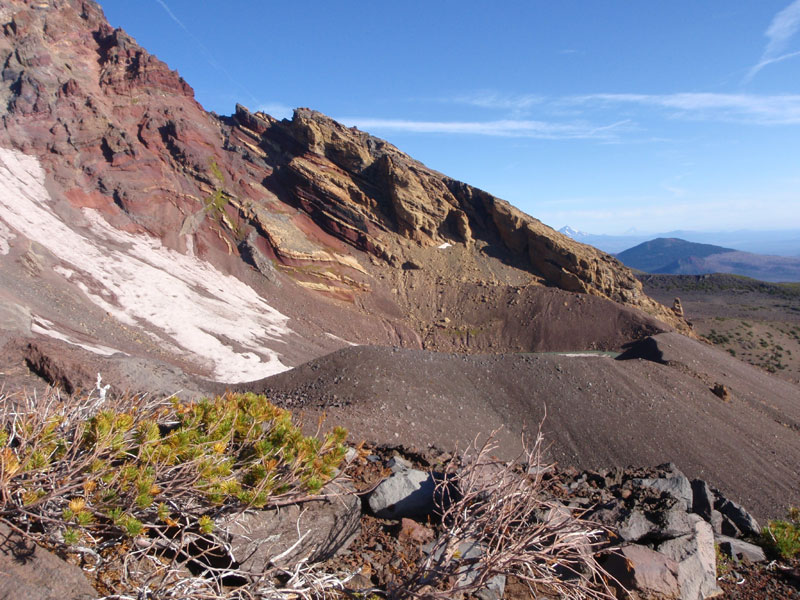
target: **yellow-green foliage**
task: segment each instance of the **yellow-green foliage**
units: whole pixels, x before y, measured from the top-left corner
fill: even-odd
[[[224,176],[216,161],[212,158],[209,163],[210,169],[213,176],[219,183],[214,192],[204,200],[206,213],[211,213],[216,217],[222,217],[225,207],[231,199],[231,195],[226,192],[223,188],[224,182]]]
[[[788,520],[775,520],[769,521],[768,526],[763,529],[762,536],[766,546],[783,559],[789,560],[800,555],[800,509],[796,507],[789,508]]]
[[[221,184],[224,183],[224,175],[213,157],[210,161],[210,167],[211,171],[214,176]]]
[[[345,453],[346,430],[337,427],[322,438],[304,436],[287,410],[277,407],[258,394],[228,394],[194,403],[175,402],[156,411],[117,408],[101,410],[90,417],[66,424],[63,416],[42,417],[34,413],[13,420],[0,435],[0,491],[5,502],[48,519],[57,518],[63,522],[65,543],[76,543],[76,531],[108,528],[109,524],[126,535],[137,536],[147,528],[193,524],[201,532],[210,533],[215,526],[209,514],[231,505],[265,507],[277,498],[317,493],[333,475]],[[69,491],[57,490],[58,480]]]
[[[212,158],[209,164],[211,172],[214,178],[219,182],[219,186],[210,196],[205,199],[206,212],[211,212],[217,216],[221,216],[231,196],[220,186],[224,186],[224,176],[216,161]]]
[[[205,209],[207,213],[211,213],[217,216],[221,216],[225,208],[231,197],[223,189],[217,189],[215,192],[205,199]]]

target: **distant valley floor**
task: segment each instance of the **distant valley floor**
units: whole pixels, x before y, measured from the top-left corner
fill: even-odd
[[[692,323],[697,333],[713,344],[740,359],[795,384],[800,383],[800,284],[775,284],[727,274],[701,275],[659,275],[639,274],[647,295],[670,306],[676,296],[680,298],[686,318]]]

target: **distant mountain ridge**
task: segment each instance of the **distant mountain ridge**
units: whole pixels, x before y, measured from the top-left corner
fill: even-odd
[[[577,240],[578,238],[587,236],[592,235],[572,228],[568,226],[565,226],[558,230],[558,232],[563,234],[567,236]]]
[[[642,243],[617,254],[617,258],[629,267],[650,273],[697,275],[711,273],[727,273],[741,275],[764,281],[777,282],[800,281],[800,259],[788,257],[764,255],[738,251],[731,248],[706,244],[700,244],[676,238],[659,238]]]
[[[605,252],[618,253],[644,242],[657,238],[676,238],[698,243],[724,246],[740,251],[762,254],[783,256],[800,257],[800,230],[750,230],[728,231],[697,231],[677,230],[647,234],[632,231],[617,235],[595,234],[577,230],[569,226],[564,226],[559,232],[579,242],[593,246]]]
[[[682,264],[694,262],[700,259],[717,254],[737,251],[733,249],[709,244],[702,244],[690,242],[677,238],[656,238],[619,253],[617,257],[627,265],[637,269],[651,273],[677,273],[681,268]]]

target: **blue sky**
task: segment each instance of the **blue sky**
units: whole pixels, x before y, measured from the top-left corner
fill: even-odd
[[[483,0],[374,1],[100,0],[111,25],[124,28],[146,48],[182,74],[206,109],[231,115],[237,102],[277,117],[290,117],[292,107],[307,106],[384,138],[432,168],[487,190],[556,228],[566,225],[594,233],[620,233],[633,228],[639,231],[765,229],[800,228],[800,0],[672,0],[668,2],[525,0],[493,3]]]

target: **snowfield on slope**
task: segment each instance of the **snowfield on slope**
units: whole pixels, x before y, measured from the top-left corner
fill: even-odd
[[[45,187],[45,174],[37,158],[0,147],[0,251],[7,251],[13,237],[9,228],[44,247],[69,267],[56,268],[57,273],[81,289],[88,298],[123,323],[141,328],[169,347],[178,346],[203,367],[211,370],[213,378],[221,382],[232,383],[262,378],[287,370],[277,352],[265,347],[269,343],[284,343],[293,332],[287,325],[288,318],[270,306],[253,289],[234,277],[220,272],[202,260],[165,248],[157,238],[119,231],[108,224],[96,210],[83,209],[86,223],[69,225],[53,211],[51,198]]]

